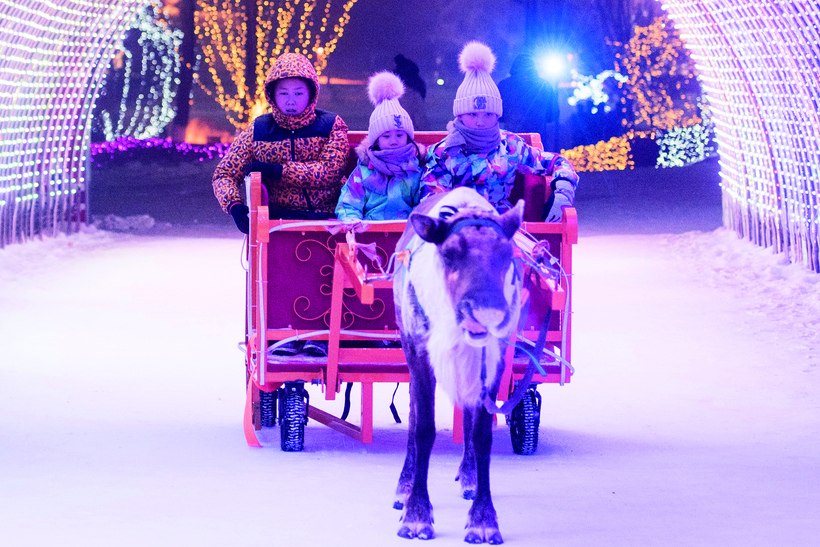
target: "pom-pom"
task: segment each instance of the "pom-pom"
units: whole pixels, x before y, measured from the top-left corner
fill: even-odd
[[[377,105],[385,100],[396,99],[400,97],[404,94],[404,85],[398,76],[389,71],[385,71],[376,74],[371,77],[368,84],[368,95],[372,104]]]
[[[461,72],[466,73],[469,71],[483,70],[491,74],[495,66],[496,58],[491,49],[486,45],[480,42],[473,41],[466,44],[459,56],[459,65]]]

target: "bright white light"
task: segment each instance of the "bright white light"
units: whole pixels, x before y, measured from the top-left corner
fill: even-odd
[[[564,56],[558,53],[552,52],[540,56],[536,58],[536,68],[540,76],[545,79],[556,80],[565,74],[567,69],[567,64]]]

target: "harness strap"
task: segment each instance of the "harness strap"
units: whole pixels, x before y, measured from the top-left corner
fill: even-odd
[[[483,384],[481,398],[484,406],[488,413],[493,414],[510,414],[515,407],[523,398],[530,384],[536,368],[535,361],[531,359],[524,376],[519,382],[510,398],[499,408],[490,395],[485,384]],[[543,352],[546,342],[546,338],[552,315],[552,308],[549,307],[545,315],[534,350],[535,359],[539,359]],[[482,381],[486,378],[486,370],[485,353],[483,350],[482,355],[482,369],[481,373]]]
[[[495,220],[488,218],[466,218],[458,220],[451,225],[447,233],[447,237],[457,232],[463,228],[470,226],[483,227],[488,227],[493,229],[503,237],[509,239],[500,226]]]

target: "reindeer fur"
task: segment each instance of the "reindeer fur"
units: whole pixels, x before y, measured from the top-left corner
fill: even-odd
[[[414,212],[396,248],[411,251],[409,266],[401,271],[394,281],[394,296],[397,318],[410,373],[410,411],[407,454],[398,485],[395,507],[404,509],[399,535],[408,538],[430,539],[434,537],[432,511],[427,490],[427,477],[430,454],[435,437],[434,395],[437,382],[464,413],[464,454],[458,476],[464,498],[474,500],[468,516],[466,542],[502,544],[489,487],[489,463],[492,417],[484,408],[481,392],[486,391],[495,400],[503,370],[502,339],[508,339],[517,325],[520,302],[521,279],[512,260],[512,236],[521,224],[523,202],[501,216],[474,190],[461,187],[448,193],[426,199]],[[492,219],[494,226],[469,224],[451,233],[452,224],[465,219]],[[440,219],[442,211],[456,211],[449,219]],[[482,383],[482,360],[485,367],[485,378]]]

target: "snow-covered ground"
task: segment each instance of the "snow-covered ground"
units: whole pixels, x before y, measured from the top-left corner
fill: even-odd
[[[391,505],[404,451],[406,424],[393,424],[388,408],[392,385],[377,387],[375,443],[364,446],[317,423],[308,424],[304,453],[281,453],[275,428],[261,450],[246,447],[241,424],[244,401],[243,358],[237,347],[244,330],[244,273],[240,265],[242,240],[224,226],[159,228],[137,218],[129,234],[96,229],[0,249],[0,546],[223,546],[276,544],[293,546],[408,545],[396,535],[399,514]],[[514,456],[503,418],[495,433],[490,477],[502,533],[508,545],[593,546],[815,546],[820,533],[820,277],[720,230],[719,194],[704,201],[647,197],[641,188],[588,183],[587,195],[578,194],[582,236],[575,250],[573,363],[578,372],[569,386],[541,386],[544,401],[540,445],[535,456]],[[461,545],[469,502],[460,499],[455,477],[461,449],[450,441],[451,405],[439,398],[437,439],[429,479],[439,545]],[[342,401],[327,404],[315,390],[310,401],[325,409],[339,410]],[[396,404],[406,419],[407,389],[400,389]]]

